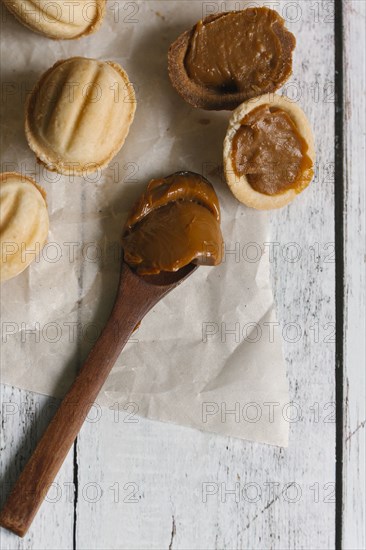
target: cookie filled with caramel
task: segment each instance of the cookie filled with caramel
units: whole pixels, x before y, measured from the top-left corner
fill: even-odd
[[[248,99],[276,90],[286,82],[292,71],[292,53],[296,44],[295,36],[286,29],[283,18],[275,11],[264,7],[215,14],[200,21],[190,30],[179,36],[169,49],[168,65],[171,82],[178,92],[187,102],[196,107],[211,110],[233,109]]]
[[[310,184],[314,174],[315,151],[312,131],[305,115],[298,105],[285,98],[272,94],[265,95],[244,103],[235,110],[230,121],[224,144],[224,165],[227,183],[238,200],[251,207],[264,210],[282,207],[289,203]]]
[[[201,175],[191,172],[177,172],[167,177],[151,180],[146,189],[128,216],[123,232],[122,245],[124,252],[124,259],[139,275],[153,275],[163,272],[177,271],[190,263],[201,265],[218,265],[222,258],[222,236],[220,226],[220,209],[217,196],[211,184]]]

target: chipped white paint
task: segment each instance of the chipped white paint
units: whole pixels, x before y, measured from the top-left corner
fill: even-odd
[[[365,315],[366,305],[365,301],[366,275],[365,271],[366,254],[365,245],[366,241],[365,218],[366,195],[365,186],[366,179],[365,154],[366,103],[365,98],[366,80],[364,59],[366,48],[365,32],[366,20],[366,5],[365,1],[347,0],[344,7],[345,64],[344,85],[345,107],[345,273],[346,298],[344,362],[345,397],[344,412],[344,518],[343,525],[345,550],[361,550],[366,548],[365,523],[365,497],[366,491],[365,468],[366,459],[365,446],[366,437],[365,378],[366,353],[365,346]]]
[[[1,476],[1,504],[3,504],[5,496],[16,479],[35,445],[51,418],[57,405],[57,401],[46,397],[1,385],[1,440],[0,444],[1,452],[0,464]],[[0,528],[0,550],[20,549],[49,550],[67,549],[72,548],[73,530],[74,497],[73,484],[73,463],[71,453],[67,458],[63,467],[49,491],[46,499],[28,534],[22,539]]]
[[[90,483],[99,484],[105,491],[96,504],[80,497],[77,506],[77,543],[79,548],[172,549],[225,548],[325,549],[334,547],[335,506],[334,502],[335,442],[334,406],[334,255],[334,213],[332,164],[334,160],[334,99],[333,92],[334,66],[333,21],[325,21],[329,13],[315,10],[311,2],[300,2],[301,14],[297,22],[289,25],[298,38],[293,79],[287,89],[290,96],[298,98],[315,129],[319,162],[318,181],[289,207],[272,215],[272,233],[275,246],[273,277],[280,321],[288,327],[288,339],[296,339],[289,323],[301,328],[303,334],[297,343],[285,343],[291,398],[296,403],[302,417],[290,426],[290,445],[286,450],[209,435],[182,428],[150,422],[140,419],[138,423],[125,423],[121,414],[118,422],[113,422],[113,411],[105,411],[99,422],[85,426],[78,440],[79,494]],[[302,253],[299,261],[291,262],[283,257],[294,252],[296,245]],[[123,502],[132,487],[136,487],[138,502]],[[176,32],[174,28],[159,45],[163,56],[169,41]],[[120,487],[120,501],[115,504],[113,489]],[[217,164],[208,151],[206,162]],[[205,119],[216,115],[203,112]],[[289,7],[288,17],[296,16]],[[190,144],[185,143],[188,156]]]
[[[115,409],[95,410],[79,435],[77,446],[78,499],[76,505],[76,548],[81,549],[223,549],[334,549],[335,502],[334,345],[335,302],[334,297],[334,201],[332,169],[334,158],[334,30],[331,2],[273,2],[289,20],[288,25],[297,37],[294,73],[286,92],[292,97],[297,97],[314,127],[318,156],[318,179],[295,203],[271,216],[273,248],[273,280],[279,319],[287,335],[284,345],[290,388],[290,400],[297,403],[284,413],[296,420],[291,422],[289,449],[283,449],[206,434],[181,427],[148,421]],[[24,542],[1,530],[1,547],[5,549],[71,549],[73,545],[73,469],[71,452],[57,480],[62,496],[56,504],[45,503]],[[7,414],[1,441],[3,474],[12,463],[18,471],[41,430],[32,414]],[[353,529],[358,521],[352,519],[352,499],[358,502],[357,479],[351,475],[358,456],[348,442],[349,467],[345,481],[350,483],[350,492],[346,492],[345,526]],[[26,402],[28,411],[37,404],[44,405],[47,399],[17,390],[3,388],[3,402]],[[151,17],[164,16],[164,40],[154,45],[164,52],[177,30],[169,28],[169,2],[159,2],[159,15],[152,10]],[[357,171],[348,176],[355,193],[348,196],[348,220],[358,208],[358,190],[364,179],[357,182]],[[364,368],[350,356],[350,395],[356,391],[358,369]],[[361,418],[350,400],[348,406],[349,430],[356,429]],[[360,276],[351,262],[347,262],[348,281]],[[349,549],[360,548],[359,538],[345,538]],[[350,99],[358,102],[356,87]],[[218,163],[208,152],[207,162]],[[202,113],[205,120],[216,114]],[[348,326],[354,330],[356,319]],[[355,241],[350,233],[349,246]],[[359,303],[354,295],[354,308]],[[24,452],[15,453],[22,445]]]

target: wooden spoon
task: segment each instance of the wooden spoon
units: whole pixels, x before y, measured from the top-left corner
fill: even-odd
[[[66,457],[90,409],[98,395],[113,366],[135,327],[153,306],[191,274],[197,266],[190,264],[176,272],[165,272],[158,275],[146,276],[137,276],[126,263],[122,261],[120,281],[115,303],[108,322],[82,367],[77,377],[62,402],[58,410],[42,437],[9,496],[0,515],[0,525],[21,537],[26,534],[49,488]]]

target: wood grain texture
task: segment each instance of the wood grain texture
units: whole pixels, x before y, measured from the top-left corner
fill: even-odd
[[[0,460],[1,480],[1,506],[20,472],[24,466],[36,444],[59,404],[57,400],[49,398],[7,386],[1,385],[1,456]],[[4,529],[0,529],[0,546],[2,550],[19,549],[68,549],[72,547],[74,503],[73,468],[72,452],[67,458],[62,469],[48,493],[45,501],[31,529],[23,540]]]
[[[366,308],[365,297],[366,279],[365,274],[366,244],[365,213],[366,200],[365,140],[366,114],[365,89],[366,85],[365,70],[365,59],[366,43],[365,36],[366,14],[366,5],[364,1],[349,0],[344,3],[344,123],[345,152],[344,162],[345,184],[345,233],[344,237],[345,255],[345,293],[346,303],[344,325],[344,450],[343,460],[344,476],[343,546],[345,550],[360,550],[366,548],[365,523],[365,498],[366,490],[365,467],[366,458],[365,447],[365,425],[366,421],[365,400],[365,366],[366,362],[365,343],[365,314]]]
[[[112,368],[134,329],[152,307],[198,268],[191,263],[174,273],[143,277],[138,276],[122,261],[120,280],[115,303],[108,322],[80,370],[75,380],[63,399],[58,409],[16,482],[0,514],[0,525],[21,537],[26,534],[36,514],[76,438],[78,433]]]
[[[290,384],[290,398],[297,406],[288,411],[289,415],[299,412],[299,419],[291,424],[289,449],[282,449],[205,434],[180,427],[160,424],[139,418],[133,414],[139,404],[121,406],[120,411],[103,409],[97,422],[85,424],[78,439],[78,490],[76,538],[78,548],[140,549],[144,548],[219,549],[330,549],[334,547],[334,474],[335,470],[334,377],[334,256],[334,209],[332,168],[334,160],[334,39],[332,14],[324,11],[321,3],[295,2],[295,8],[277,2],[272,6],[296,21],[287,25],[298,39],[293,76],[287,90],[289,97],[298,97],[313,126],[317,140],[318,168],[317,181],[291,206],[272,215],[272,239],[274,243],[273,276],[279,319],[288,334],[284,347]],[[161,1],[158,8],[169,24],[169,11]],[[285,259],[295,251],[300,250],[298,262]],[[219,161],[208,153],[205,161],[215,165]],[[235,3],[226,2],[225,9],[235,7]],[[147,4],[140,3],[142,15]],[[299,340],[294,335],[294,331],[301,332]],[[140,89],[141,100],[145,91]]]
[[[87,358],[74,382],[62,400],[61,404],[24,468],[0,513],[0,525],[21,537],[25,535],[77,436],[82,425],[118,357],[136,326],[154,305],[198,268],[192,264],[183,267],[176,272],[146,277],[140,277],[131,270],[128,265],[122,262],[120,281],[114,306],[107,324]]]
[[[298,97],[314,128],[317,143],[318,171],[315,183],[290,206],[272,216],[272,241],[276,243],[272,271],[279,321],[288,331],[284,346],[290,386],[290,399],[296,402],[299,419],[291,423],[289,449],[282,449],[206,434],[185,428],[148,421],[135,415],[137,403],[112,409],[94,408],[77,441],[77,459],[76,548],[139,549],[145,548],[196,549],[334,549],[334,474],[335,470],[334,377],[334,184],[332,171],[334,164],[334,23],[332,15],[333,2],[273,2],[272,6],[293,21],[288,27],[297,37],[294,72],[287,89],[288,95]],[[361,100],[365,86],[360,60],[364,47],[365,2],[348,0],[344,4],[345,40],[345,136],[346,140],[345,265],[347,304],[345,313],[344,548],[350,550],[365,548],[363,509],[365,442],[364,377],[364,303],[365,176],[361,160],[364,156],[364,108]],[[61,500],[54,504],[45,502],[27,537],[22,541],[1,530],[1,547],[5,549],[73,548],[73,484],[72,458],[69,454],[57,480],[63,489]],[[25,403],[26,414],[7,414],[2,427],[1,466],[7,480],[9,467],[18,472],[42,431],[31,413],[36,404],[44,405],[48,400],[20,390],[3,388],[3,402]],[[170,9],[167,2],[149,3],[139,2],[140,15],[147,15],[156,8],[168,26]],[[288,254],[301,250],[299,261],[288,261]],[[235,8],[235,2],[225,2],[225,9]],[[208,152],[207,162],[218,163]],[[298,326],[301,330],[301,338],[295,342]],[[222,2],[208,2],[214,7]]]

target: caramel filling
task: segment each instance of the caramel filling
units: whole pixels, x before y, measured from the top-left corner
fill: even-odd
[[[292,66],[292,51],[295,46],[295,38],[284,26],[284,20],[274,11],[267,8],[249,8],[242,11],[225,13],[206,22],[202,21],[197,23],[191,37],[185,58],[185,67],[188,75],[196,84],[213,90],[217,92],[235,93],[240,92],[245,94],[248,98],[259,95],[267,91],[272,91],[291,74]]]
[[[299,132],[296,125],[289,115],[282,109],[268,105],[261,105],[250,112],[242,119],[241,124],[233,139],[232,148],[232,161],[235,173],[239,177],[244,175],[253,189],[263,194],[272,195],[280,194],[294,188],[298,193],[309,184],[313,176],[313,163],[307,153],[308,145]]]
[[[151,275],[166,271],[176,271],[192,262],[201,265],[218,265],[222,260],[222,237],[220,227],[220,213],[218,200],[212,185],[200,175],[189,172],[182,172],[160,179],[151,180],[146,190],[131,212],[125,225],[122,241],[124,252],[124,260],[141,275]]]

